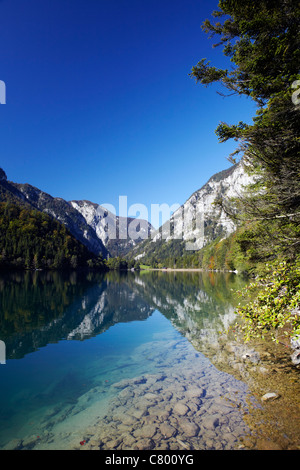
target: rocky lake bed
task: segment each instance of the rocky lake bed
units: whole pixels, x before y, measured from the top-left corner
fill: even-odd
[[[92,388],[80,397],[77,402],[60,408],[59,406],[47,411],[41,424],[37,429],[38,434],[30,435],[24,439],[11,441],[5,448],[24,449],[54,449],[61,448],[87,450],[180,450],[238,449],[243,448],[240,439],[250,431],[242,418],[247,411],[248,390],[245,385],[228,374],[217,369],[202,354],[197,352],[184,338],[174,341],[167,341],[162,353],[160,340],[157,345],[152,342],[136,349],[133,360],[148,361],[153,371],[111,383],[106,382]],[[75,429],[78,421],[86,423],[85,428]],[[102,398],[101,415],[99,411]]]
[[[151,449],[160,450],[175,450],[184,449],[188,450],[209,449],[233,449],[239,447],[239,437],[246,432],[246,427],[241,418],[240,412],[236,412],[237,403],[230,398],[226,399],[225,395],[230,396],[235,391],[224,383],[218,384],[216,388],[213,383],[213,373],[204,380],[200,372],[197,376],[194,371],[187,371],[181,375],[175,372],[167,377],[163,374],[151,375],[123,381],[114,385],[121,390],[111,404],[109,411],[100,422],[90,429],[84,437],[84,445],[85,449],[147,450]]]

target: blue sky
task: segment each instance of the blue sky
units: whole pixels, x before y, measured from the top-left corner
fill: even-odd
[[[194,82],[189,76],[192,66],[205,57],[217,66],[231,66],[223,56],[221,48],[211,48],[214,42],[201,29],[201,24],[217,6],[218,1],[194,0],[71,0],[0,0],[0,79],[6,83],[6,104],[0,106],[0,165],[6,172],[9,180],[22,183],[27,182],[55,196],[67,199],[86,199],[100,204],[109,203],[118,208],[119,196],[127,196],[128,204],[145,204],[150,209],[151,204],[181,204],[207,181],[211,175],[230,166],[226,158],[236,147],[236,142],[219,144],[214,131],[220,122],[236,123],[241,120],[249,122],[256,111],[253,102],[240,97],[223,98],[216,93],[216,86],[206,88]]]

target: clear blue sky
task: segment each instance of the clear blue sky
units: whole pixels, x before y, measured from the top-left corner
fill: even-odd
[[[211,48],[214,42],[201,29],[201,24],[217,6],[217,1],[193,0],[0,0],[0,79],[6,83],[6,104],[0,106],[0,165],[6,172],[9,180],[22,183],[29,183],[51,194],[66,199],[86,199],[100,204],[109,203],[118,208],[118,196],[128,196],[128,205],[139,203],[147,205],[167,203],[182,203],[208,180],[211,175],[230,166],[226,158],[236,147],[236,143],[219,144],[214,131],[220,121],[233,123],[243,120],[250,123],[255,110],[252,102],[240,97],[223,98],[216,93],[217,86],[206,88],[196,83],[189,76],[192,67],[204,56],[217,66],[229,65],[220,48]]]

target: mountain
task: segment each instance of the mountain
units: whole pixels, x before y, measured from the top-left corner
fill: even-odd
[[[7,180],[7,178],[6,174],[3,169],[0,168],[0,202],[11,202],[9,203],[20,205],[24,207],[24,206],[28,208],[32,208],[32,206],[29,201],[27,201],[25,196],[15,187],[14,188],[13,183],[12,183]]]
[[[94,255],[81,243],[74,237],[71,234],[65,226],[49,215],[43,212],[29,208],[25,205],[0,202],[0,269],[64,269],[84,267],[95,267],[105,269],[103,260]]]
[[[68,202],[61,198],[53,197],[45,192],[29,184],[20,184],[1,179],[0,182],[0,188],[2,185],[2,191],[0,190],[1,201],[9,201],[15,203],[24,205],[48,214],[66,227],[74,237],[89,249],[92,253],[97,255],[102,254],[105,258],[107,251],[102,242],[98,238],[93,229],[88,225],[83,217]]]
[[[96,255],[100,254],[105,258],[112,256],[124,256],[149,235],[152,229],[151,224],[144,220],[131,218],[119,217],[97,204],[87,201],[67,201],[58,197],[53,197],[47,193],[29,184],[22,184],[9,181],[3,169],[0,169],[0,202],[9,202],[33,210],[37,210],[47,214],[65,226],[75,238],[87,248],[92,253]],[[134,237],[128,237],[127,234],[130,229],[136,231],[138,236]]]
[[[0,202],[7,201],[46,213],[65,226],[76,239],[95,255],[101,254],[104,258],[117,256],[146,261],[150,258],[162,261],[170,257],[178,258],[189,253],[196,252],[218,238],[225,238],[234,233],[237,227],[216,202],[222,198],[226,200],[240,195],[245,187],[253,181],[253,177],[248,175],[245,165],[242,161],[237,164],[212,176],[204,186],[193,193],[190,197],[171,217],[168,221],[155,231],[149,222],[144,220],[116,216],[110,211],[95,203],[85,200],[78,200],[66,201],[61,198],[52,196],[29,184],[21,184],[8,181],[4,171],[0,169]]]
[[[214,203],[222,198],[228,201],[232,198],[240,196],[248,185],[254,182],[254,178],[247,173],[247,168],[242,160],[228,169],[219,172],[211,177],[206,184],[192,194],[188,200],[171,216],[171,218],[152,234],[152,236],[136,247],[134,247],[131,254],[136,259],[143,261],[155,258],[162,261],[171,255],[174,257],[180,257],[186,252],[193,252],[197,251],[219,237],[226,238],[236,230],[236,226],[219,205]]]
[[[85,200],[77,201],[69,201],[73,208],[77,210],[84,218],[86,222],[94,231],[112,256],[124,256],[127,254],[143,240],[149,237],[153,228],[149,222],[145,220],[128,217],[123,217],[117,216],[102,206]]]

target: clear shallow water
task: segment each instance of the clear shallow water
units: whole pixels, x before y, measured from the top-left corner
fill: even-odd
[[[245,385],[228,374],[218,371],[203,354],[195,350],[191,343],[193,337],[202,338],[204,342],[215,341],[219,331],[227,327],[234,320],[232,291],[241,287],[243,281],[234,275],[198,273],[165,273],[157,272],[138,274],[65,274],[36,272],[0,275],[0,339],[6,343],[6,365],[0,365],[0,448],[67,449],[80,447],[80,442],[93,448],[172,448],[218,448],[227,449],[236,448],[240,437],[247,432],[243,419],[248,391]]]

